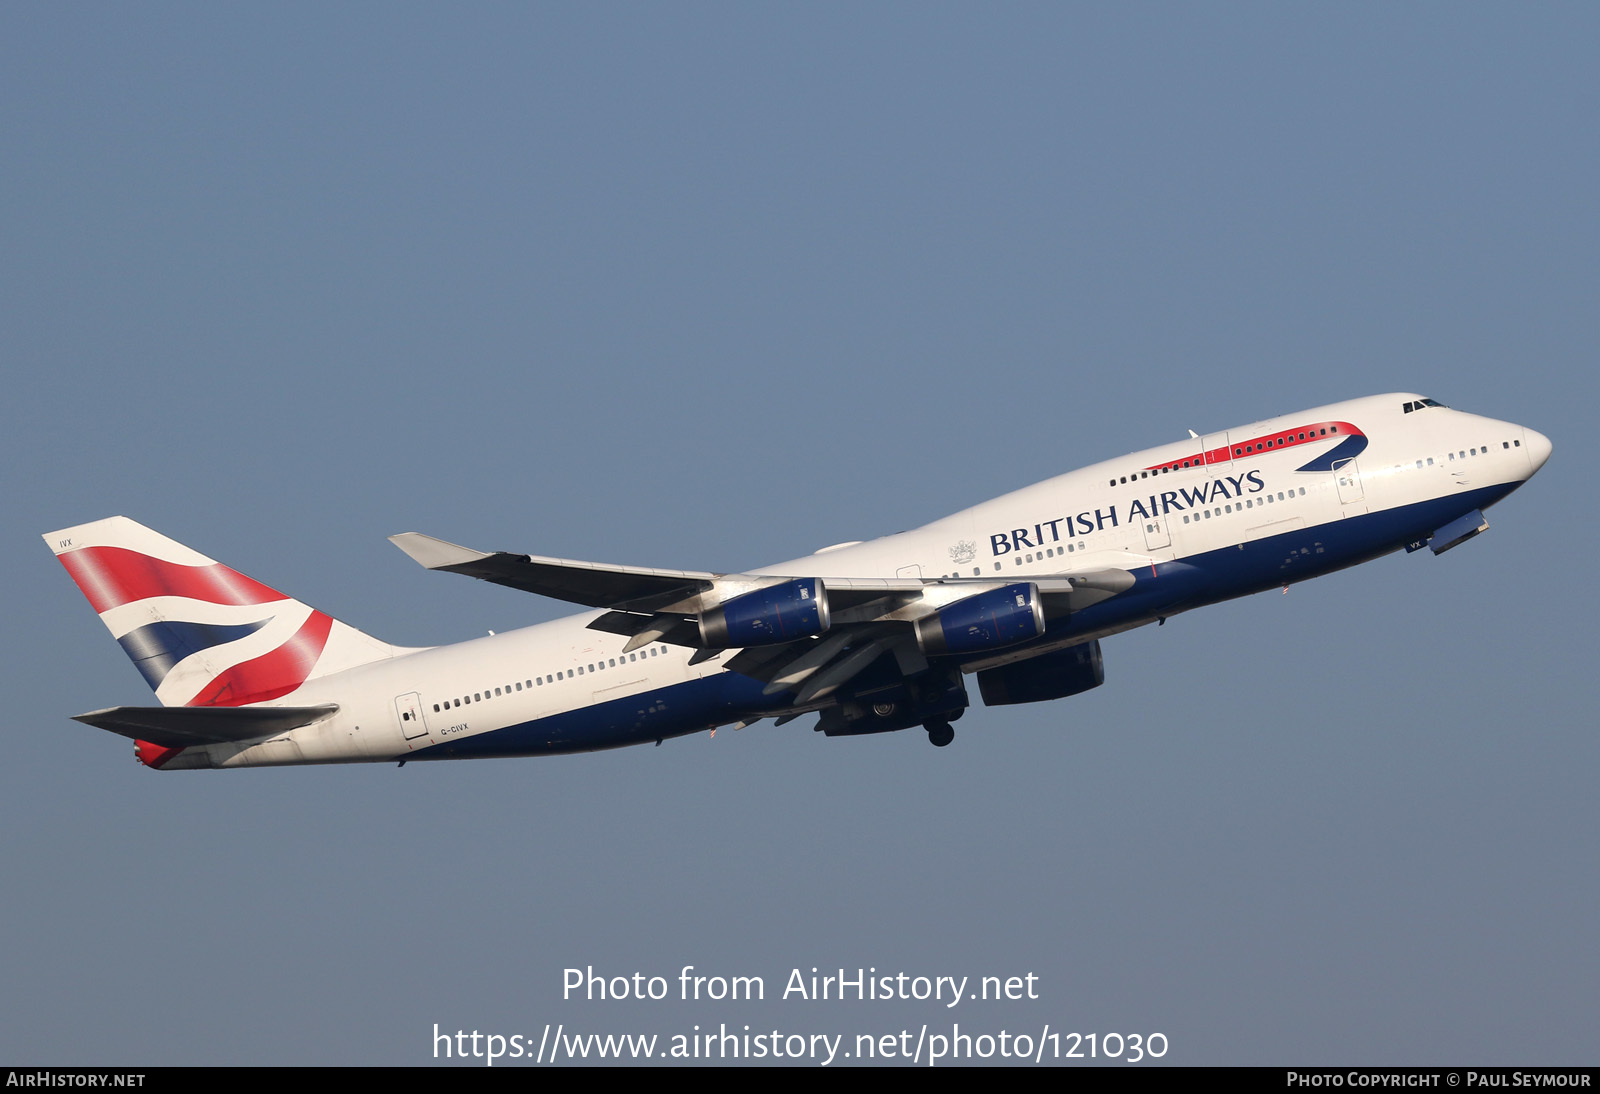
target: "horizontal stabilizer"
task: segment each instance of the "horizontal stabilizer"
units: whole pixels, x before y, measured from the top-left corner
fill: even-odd
[[[244,707],[113,707],[76,716],[74,720],[137,740],[141,740],[168,748],[179,748],[224,743],[239,743],[263,738],[315,723],[336,713],[339,708],[336,703],[312,706]]]

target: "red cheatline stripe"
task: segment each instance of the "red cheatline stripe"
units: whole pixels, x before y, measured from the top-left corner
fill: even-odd
[[[328,615],[314,611],[297,633],[282,645],[261,656],[234,666],[218,676],[184,706],[237,706],[268,701],[293,691],[306,680],[324,649],[333,621]]]
[[[100,546],[81,548],[58,557],[97,613],[154,596],[178,596],[224,605],[252,605],[284,600],[289,597],[218,563],[202,566],[184,566],[120,547]]]
[[[1333,436],[1362,435],[1361,431],[1351,423],[1339,421],[1326,421],[1240,440],[1232,441],[1229,445],[1163,462],[1143,469],[1157,471],[1167,468],[1183,471],[1185,461],[1194,467],[1247,458],[1264,452],[1326,440]],[[1298,437],[1303,432],[1307,435],[1303,440]],[[1318,430],[1328,430],[1319,436]]]

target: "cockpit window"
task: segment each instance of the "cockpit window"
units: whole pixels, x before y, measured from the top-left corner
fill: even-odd
[[[1430,407],[1437,408],[1447,408],[1446,405],[1432,399],[1425,398],[1419,400],[1407,402],[1403,404],[1403,409],[1404,413],[1408,413]]]

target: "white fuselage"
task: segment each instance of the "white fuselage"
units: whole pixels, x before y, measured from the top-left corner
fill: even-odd
[[[1485,508],[1528,479],[1550,454],[1549,440],[1528,429],[1394,394],[1354,400],[1145,450],[1058,476],[900,534],[819,552],[755,571],[792,577],[914,579],[932,582],[931,597],[958,598],[963,582],[1031,579],[1086,571],[1127,570],[1140,580],[1131,592],[1079,613],[1035,642],[961,663],[968,673],[1123,630],[1190,608],[1325,573],[1406,546],[1471,510]],[[735,650],[692,665],[693,649],[658,642],[625,654],[626,637],[588,628],[600,612],[589,613],[449,646],[421,650],[310,681],[277,704],[338,703],[334,718],[250,746],[216,745],[186,749],[169,768],[399,760],[577,751],[655,740],[782,711],[783,697],[762,697],[760,685],[722,667]],[[1348,455],[1317,465],[1342,448]]]

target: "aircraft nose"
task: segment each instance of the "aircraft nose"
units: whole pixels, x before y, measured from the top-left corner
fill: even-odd
[[[1553,449],[1551,441],[1544,435],[1531,429],[1524,428],[1524,443],[1530,462],[1530,475],[1538,471],[1548,459]]]

